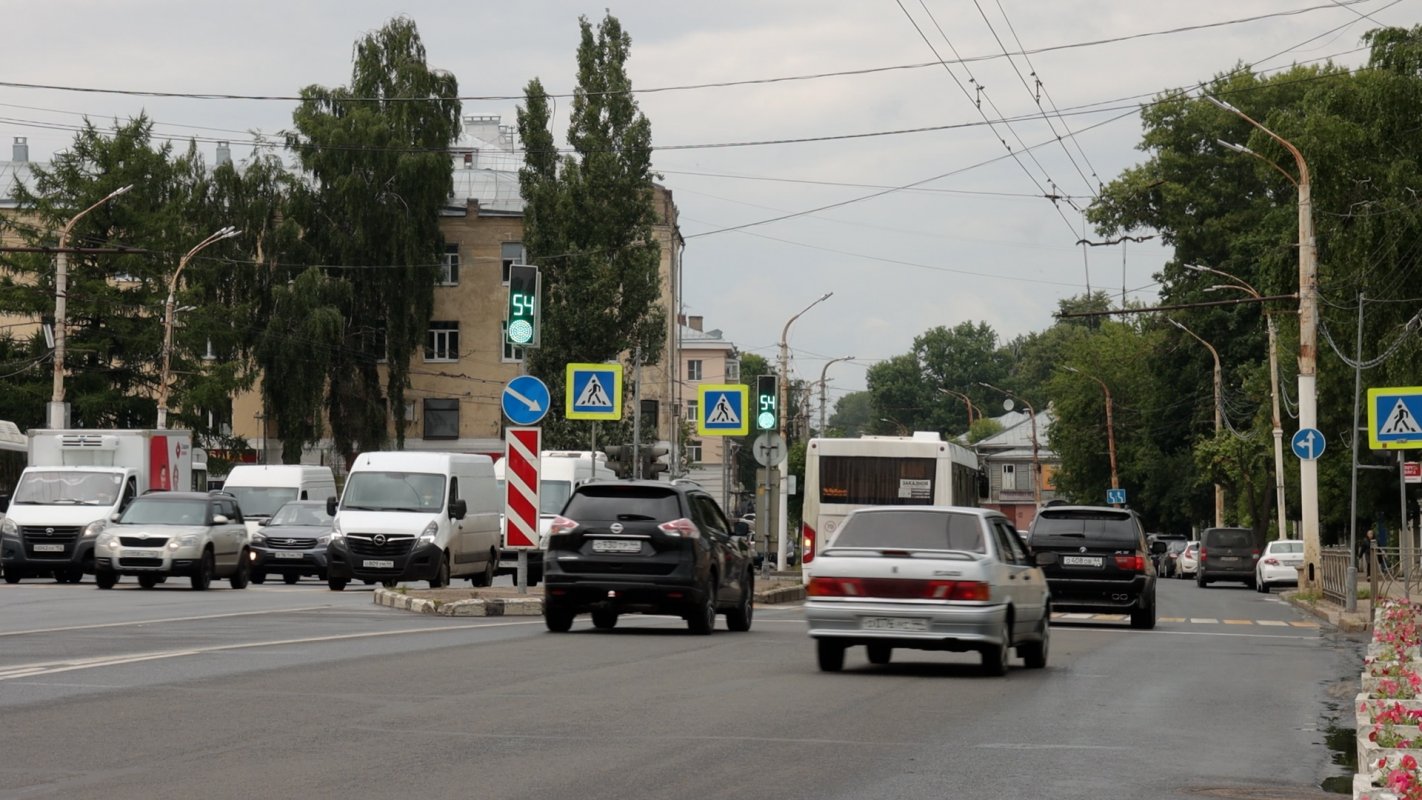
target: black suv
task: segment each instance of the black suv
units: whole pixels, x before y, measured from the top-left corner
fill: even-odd
[[[1219,580],[1242,582],[1255,589],[1257,563],[1261,552],[1252,528],[1207,528],[1201,535],[1199,563],[1196,573],[1197,586],[1202,587]]]
[[[1057,561],[1042,567],[1051,593],[1053,609],[1058,611],[1085,612],[1130,613],[1132,628],[1152,629],[1156,622],[1156,570],[1141,522],[1135,512],[1122,508],[1061,505],[1041,509],[1031,527],[1027,542],[1034,553],[1053,552],[1060,554]]]
[[[737,534],[714,499],[694,483],[635,480],[587,482],[576,489],[551,527],[544,562],[544,617],[549,631],[568,632],[577,614],[590,612],[596,628],[613,629],[621,613],[654,613],[682,615],[692,633],[711,634],[717,613],[723,613],[731,631],[746,631],[752,626],[754,574],[749,536]]]

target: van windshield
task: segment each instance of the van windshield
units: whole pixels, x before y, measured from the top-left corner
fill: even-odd
[[[444,508],[445,476],[439,474],[371,471],[351,473],[347,481],[341,505],[341,509],[387,511],[426,512],[438,512]]]
[[[557,481],[543,480],[540,485],[540,510],[542,514],[555,515],[561,512],[571,493],[572,487],[570,481]]]
[[[297,489],[288,487],[237,487],[225,486],[223,491],[236,497],[240,509],[245,518],[268,518],[284,505],[297,498]]]
[[[25,471],[16,488],[12,502],[17,505],[30,504],[42,505],[55,504],[112,506],[118,496],[122,480],[122,475],[108,472],[48,471]]]

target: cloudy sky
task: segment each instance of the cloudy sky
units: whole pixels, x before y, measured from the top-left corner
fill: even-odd
[[[1049,326],[1058,300],[1094,288],[1151,301],[1154,275],[1170,253],[1154,243],[1082,248],[1084,209],[1097,185],[1140,160],[1138,104],[1163,90],[1189,87],[1243,63],[1268,72],[1299,62],[1361,63],[1360,34],[1375,26],[1417,24],[1422,0],[727,0],[691,3],[676,0],[467,2],[339,0],[212,2],[205,0],[51,0],[0,5],[8,25],[0,83],[0,146],[28,136],[32,161],[66,147],[82,114],[101,120],[147,112],[165,137],[232,140],[235,158],[247,156],[252,130],[273,135],[290,126],[292,101],[171,98],[74,89],[288,97],[307,84],[340,85],[349,79],[352,42],[398,13],[416,20],[432,66],[454,72],[466,98],[465,114],[501,115],[511,125],[523,85],[536,76],[555,94],[572,90],[579,15],[615,14],[633,39],[630,73],[654,132],[655,165],[676,197],[686,242],[684,306],[745,350],[772,358],[785,321],[827,291],[834,295],[795,322],[790,335],[796,373],[816,381],[828,358],[857,356],[830,369],[832,398],[863,387],[867,365],[908,350],[915,335],[935,326],[985,320],[1004,340]],[[566,129],[566,101],[559,101],[557,131]]]

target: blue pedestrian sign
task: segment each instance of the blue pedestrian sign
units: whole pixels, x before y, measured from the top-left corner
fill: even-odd
[[[743,436],[749,433],[749,418],[746,412],[749,389],[746,385],[702,385],[698,387],[698,406],[697,431],[699,435],[716,435]]]
[[[1326,441],[1324,435],[1317,428],[1302,428],[1292,437],[1291,444],[1293,452],[1299,459],[1309,461],[1318,459],[1323,453],[1326,448]]]
[[[524,375],[513,378],[505,385],[501,398],[501,404],[504,415],[516,426],[532,426],[541,421],[549,409],[551,400],[549,388],[539,378],[529,375]]]
[[[1127,494],[1125,489],[1119,488],[1107,489],[1107,503],[1114,505],[1124,505],[1127,501]]]
[[[567,364],[566,371],[565,417],[569,419],[608,420],[620,420],[622,416],[622,386],[623,370],[621,364]]]
[[[1368,390],[1368,422],[1369,444],[1372,449],[1411,449],[1422,448],[1422,387],[1393,387],[1389,388],[1372,388]]]

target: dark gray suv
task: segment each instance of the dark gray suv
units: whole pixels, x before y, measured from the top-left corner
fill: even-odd
[[[674,614],[683,617],[692,633],[711,634],[717,614],[724,614],[729,630],[746,632],[752,624],[754,584],[753,554],[748,535],[736,531],[712,496],[693,483],[624,480],[590,482],[577,487],[550,528],[544,563],[544,617],[549,631],[568,632],[577,614],[590,612],[595,628],[612,629],[622,613]]]
[[[1030,529],[1028,543],[1033,553],[1054,552],[1059,554],[1058,561],[1043,566],[1055,611],[1129,613],[1132,628],[1152,629],[1157,621],[1156,590],[1157,572],[1141,521],[1134,511],[1122,508],[1060,505],[1040,509]]]
[[[1255,538],[1253,530],[1248,528],[1221,527],[1205,529],[1200,538],[1199,566],[1196,572],[1197,586],[1204,587],[1215,581],[1239,581],[1255,589],[1257,562],[1260,556],[1261,549]]]

